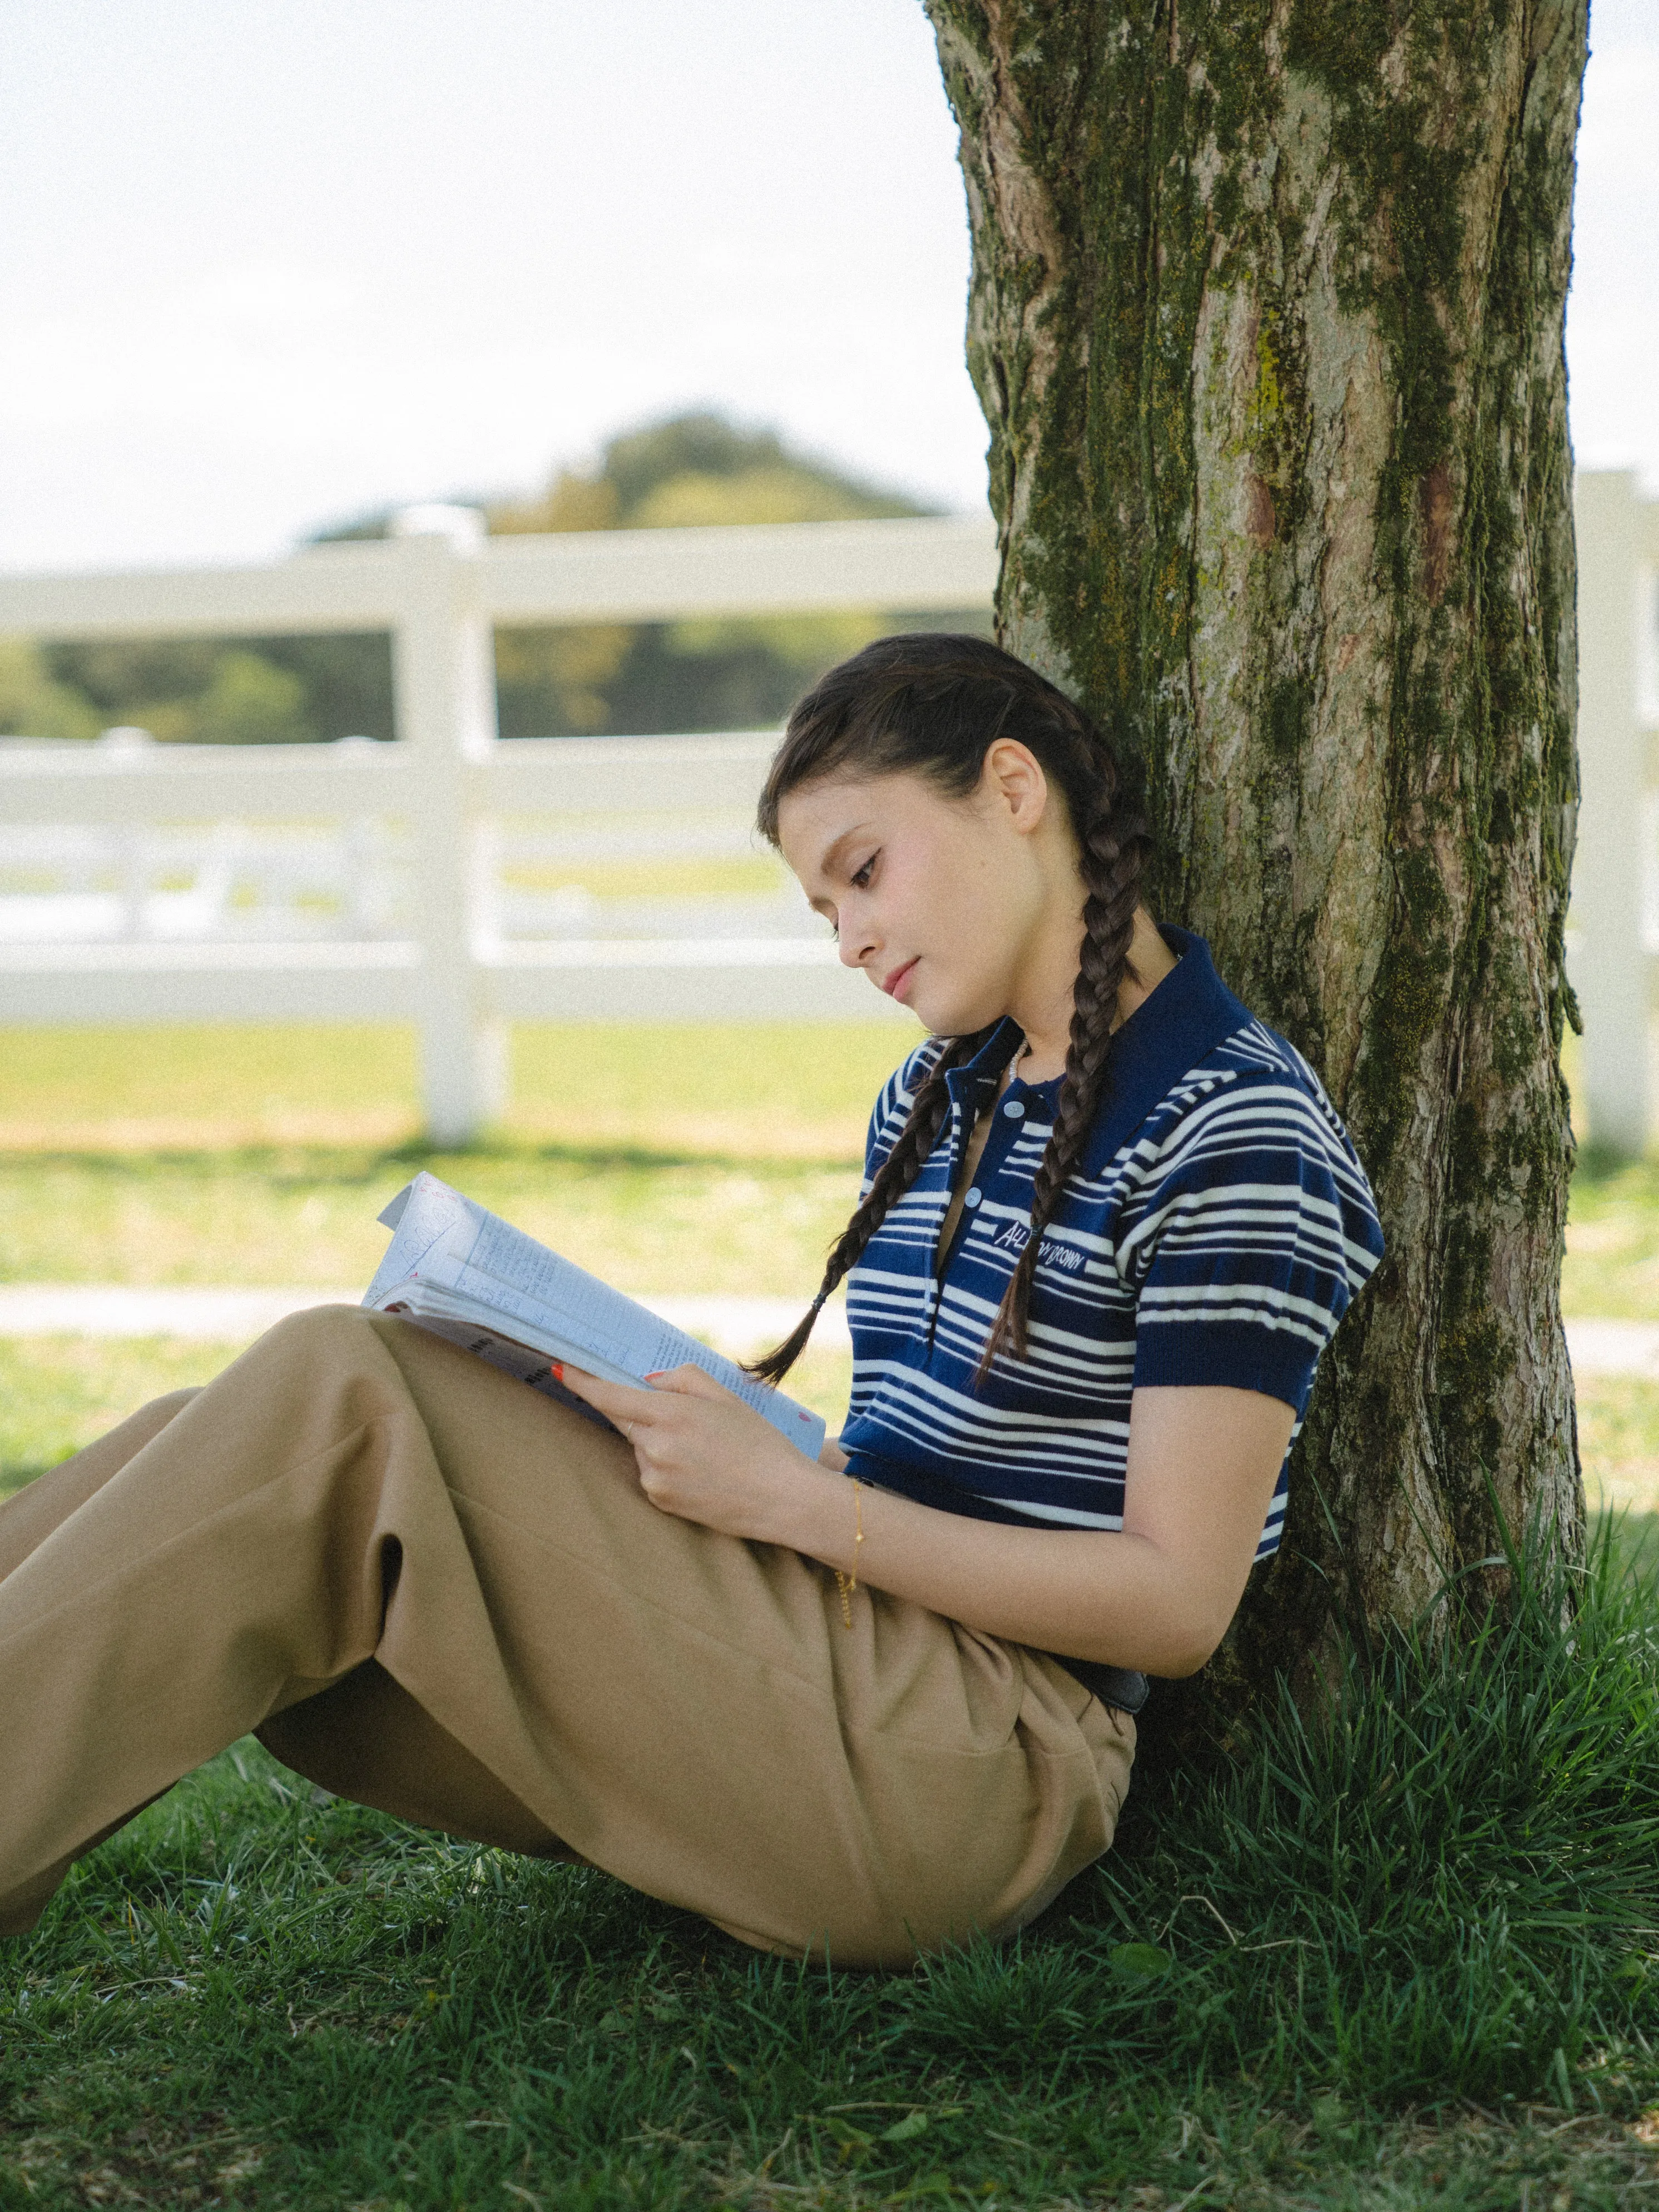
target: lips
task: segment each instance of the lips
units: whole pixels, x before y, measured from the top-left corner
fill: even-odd
[[[888,995],[902,1000],[904,988],[917,963],[916,958],[912,958],[895,969],[886,977],[880,981],[879,988]]]

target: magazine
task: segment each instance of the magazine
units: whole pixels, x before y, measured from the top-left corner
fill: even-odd
[[[364,1307],[406,1317],[608,1427],[613,1425],[559,1382],[550,1364],[564,1362],[614,1383],[641,1384],[647,1375],[690,1363],[699,1366],[758,1413],[809,1458],[817,1457],[826,1424],[784,1394],[753,1378],[729,1360],[511,1225],[428,1173],[422,1172],[393,1198],[378,1218],[394,1233],[362,1302]]]

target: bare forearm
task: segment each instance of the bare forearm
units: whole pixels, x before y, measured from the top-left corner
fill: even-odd
[[[1072,1656],[1170,1675],[1193,1672],[1206,1658],[1225,1625],[1210,1593],[1195,1593],[1178,1563],[1146,1537],[1114,1531],[1047,1531],[987,1522],[935,1510],[863,1485],[855,1497],[847,1477],[812,1467],[781,1488],[768,1537],[848,1572],[855,1565],[860,1581],[997,1636]],[[858,1520],[865,1540],[854,1547]]]
[[[817,1464],[783,1444],[767,1423],[696,1365],[651,1378],[646,1390],[566,1370],[566,1383],[617,1424],[631,1445],[641,1488],[656,1506],[732,1537],[788,1547],[976,1629],[1070,1656],[1176,1675],[1196,1670],[1218,1643],[1241,1596],[1294,1421],[1291,1405],[1255,1393],[1222,1386],[1139,1389],[1134,1395],[1124,1475],[1124,1522],[1121,1532],[1016,1528],[945,1513],[847,1480],[840,1446],[828,1446]]]

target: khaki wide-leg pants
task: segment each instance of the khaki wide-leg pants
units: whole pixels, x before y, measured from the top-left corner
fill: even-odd
[[[70,1863],[185,1773],[251,1729],[289,1765],[337,1793],[429,1826],[522,1852],[580,1857],[767,1950],[889,1966],[978,1930],[997,1937],[1025,1923],[1109,1844],[1133,1756],[1133,1722],[1100,1705],[1057,1662],[861,1587],[847,1632],[833,1577],[793,1551],[732,1540],[653,1507],[623,1441],[405,1322],[328,1306],[285,1321],[204,1389],[161,1399],[0,1507],[0,1934],[31,1928]]]

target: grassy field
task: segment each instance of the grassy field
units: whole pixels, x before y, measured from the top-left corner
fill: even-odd
[[[412,1034],[397,1028],[204,1028],[196,1030],[0,1031],[0,1151],[102,1155],[260,1149],[400,1146],[414,1139],[418,1121]],[[890,1018],[860,1024],[633,1027],[520,1025],[513,1035],[511,1091],[501,1133],[541,1145],[611,1147],[647,1156],[840,1161],[859,1156],[871,1101],[881,1080],[921,1034],[906,1020]]]
[[[1636,1521],[1602,1551],[1569,1650],[1550,1586],[1504,1631],[1382,1652],[1350,1674],[1322,1724],[1265,1714],[1255,1753],[1216,1778],[1143,1776],[1115,1850],[1006,1955],[962,1953],[908,1977],[848,1977],[770,1963],[592,1873],[525,1862],[417,1834],[301,1784],[250,1741],[201,1770],[77,1870],[34,1939],[0,1949],[0,2209],[226,2205],[326,2212],[977,2205],[1031,2211],[1449,2208],[1639,2207],[1659,2184],[1659,1644],[1646,1563],[1659,1554],[1659,1522]],[[899,1026],[827,1030],[526,1030],[518,1037],[512,1108],[489,1145],[457,1157],[416,1144],[411,1054],[395,1031],[0,1036],[0,1281],[358,1285],[380,1255],[377,1209],[416,1165],[428,1165],[634,1290],[805,1293],[854,1195],[867,1101],[907,1040]],[[237,1347],[191,1343],[0,1340],[0,1492],[31,1478],[157,1391],[208,1379]],[[1659,1171],[1580,1176],[1565,1284],[1570,1311],[1659,1319]],[[1659,1385],[1609,1380],[1580,1390],[1586,1469],[1597,1498],[1659,1510]],[[801,1393],[833,1417],[845,1402],[846,1360],[823,1352],[804,1368]]]
[[[535,1146],[507,1142],[460,1158],[407,1147],[324,1150],[315,1146],[163,1154],[0,1154],[0,1280],[146,1284],[363,1285],[386,1246],[377,1213],[417,1169],[427,1167],[624,1288],[811,1296],[821,1272],[824,1249],[857,1199],[854,1161],[787,1163],[742,1155],[679,1153],[605,1144]]]

